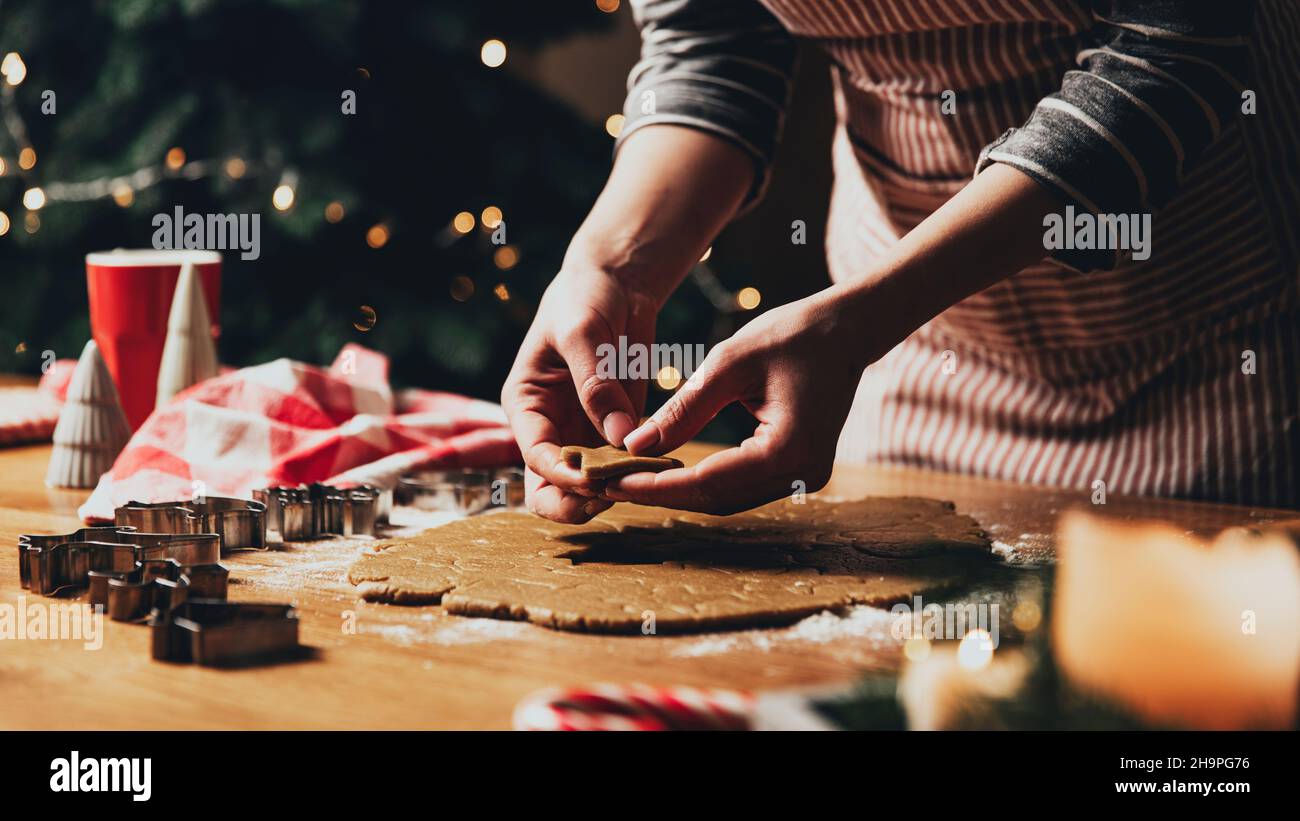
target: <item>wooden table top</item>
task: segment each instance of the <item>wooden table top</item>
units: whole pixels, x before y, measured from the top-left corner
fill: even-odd
[[[290,546],[287,550],[235,554],[222,560],[231,570],[231,599],[293,602],[300,612],[300,640],[316,650],[310,659],[256,668],[221,670],[151,661],[148,627],[104,621],[102,648],[89,651],[77,640],[13,640],[0,642],[0,728],[81,729],[196,728],[248,729],[331,728],[347,729],[508,728],[516,701],[540,687],[610,681],[762,689],[846,682],[864,670],[895,668],[900,657],[897,643],[857,628],[858,620],[821,619],[818,630],[797,627],[689,636],[598,636],[558,632],[529,624],[447,616],[439,607],[401,607],[360,602],[343,576],[358,547],[334,542]],[[911,494],[950,499],[985,525],[1000,551],[1019,559],[1050,559],[1054,517],[1066,507],[1089,505],[1084,494],[901,469],[839,466],[825,494],[844,496]],[[74,512],[87,493],[44,488],[48,445],[0,449],[0,605],[46,601],[19,588],[15,543],[20,533],[66,533],[79,526]],[[1197,532],[1211,533],[1224,526],[1294,518],[1296,513],[1112,496],[1104,512],[1128,518],[1166,518]],[[688,461],[708,452],[708,445],[684,448]]]

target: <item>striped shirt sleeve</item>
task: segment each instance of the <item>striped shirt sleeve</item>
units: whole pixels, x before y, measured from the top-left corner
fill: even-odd
[[[756,174],[745,208],[757,201],[766,187],[768,173],[783,124],[796,57],[795,40],[757,0],[631,0],[632,10],[642,36],[641,58],[630,73],[624,112],[625,120],[616,148],[638,129],[651,124],[675,124],[711,132],[741,147],[754,159]]]
[[[1208,146],[1233,124],[1241,106],[1247,73],[1249,28],[1254,14],[1255,0],[1099,0],[1093,4],[1097,44],[1076,55],[1080,69],[1066,73],[1060,90],[1043,99],[1023,127],[1010,130],[982,150],[975,174],[996,161],[1012,165],[1088,212],[1110,214],[1153,213],[1173,197]],[[1081,272],[1118,266],[1125,258],[1124,252],[1067,250],[1054,253],[1052,258]]]

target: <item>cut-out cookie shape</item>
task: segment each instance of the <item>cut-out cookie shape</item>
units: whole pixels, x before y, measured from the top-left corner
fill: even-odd
[[[634,472],[659,472],[684,466],[682,462],[676,459],[664,457],[635,456],[622,449],[607,445],[599,447],[566,446],[561,449],[561,455],[567,465],[580,471],[587,479],[606,479]]]
[[[787,624],[820,611],[857,604],[886,605],[955,586],[991,557],[989,542],[972,518],[956,513],[951,503],[931,499],[877,497],[842,503],[783,500],[746,513],[720,517],[628,505],[616,507],[585,526],[563,525],[521,513],[500,513],[464,519],[407,539],[385,542],[353,564],[347,576],[365,600],[409,605],[440,604],[452,614],[529,621],[556,629],[609,633],[641,633],[647,624],[662,633]]]

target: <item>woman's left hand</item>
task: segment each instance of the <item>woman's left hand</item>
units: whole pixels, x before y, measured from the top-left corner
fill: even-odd
[[[690,441],[723,407],[738,401],[759,421],[753,435],[738,446],[711,455],[694,466],[657,473],[635,473],[609,482],[602,495],[612,500],[722,514],[748,509],[800,491],[811,492],[824,487],[830,476],[838,439],[865,366],[899,341],[874,332],[841,288],[833,288],[764,313],[712,349],[698,370],[653,416],[625,438],[625,446],[636,454],[662,454]]]

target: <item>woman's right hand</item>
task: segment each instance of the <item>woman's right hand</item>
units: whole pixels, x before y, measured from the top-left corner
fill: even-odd
[[[648,383],[644,380],[605,379],[598,370],[603,344],[618,349],[621,335],[627,345],[652,343],[659,300],[590,262],[566,260],[565,267],[547,289],[503,388],[501,400],[527,466],[526,493],[529,509],[545,518],[567,523],[584,523],[614,503],[598,497],[604,482],[588,480],[561,460],[560,450],[563,445],[622,445],[624,437],[637,426],[644,404]]]

